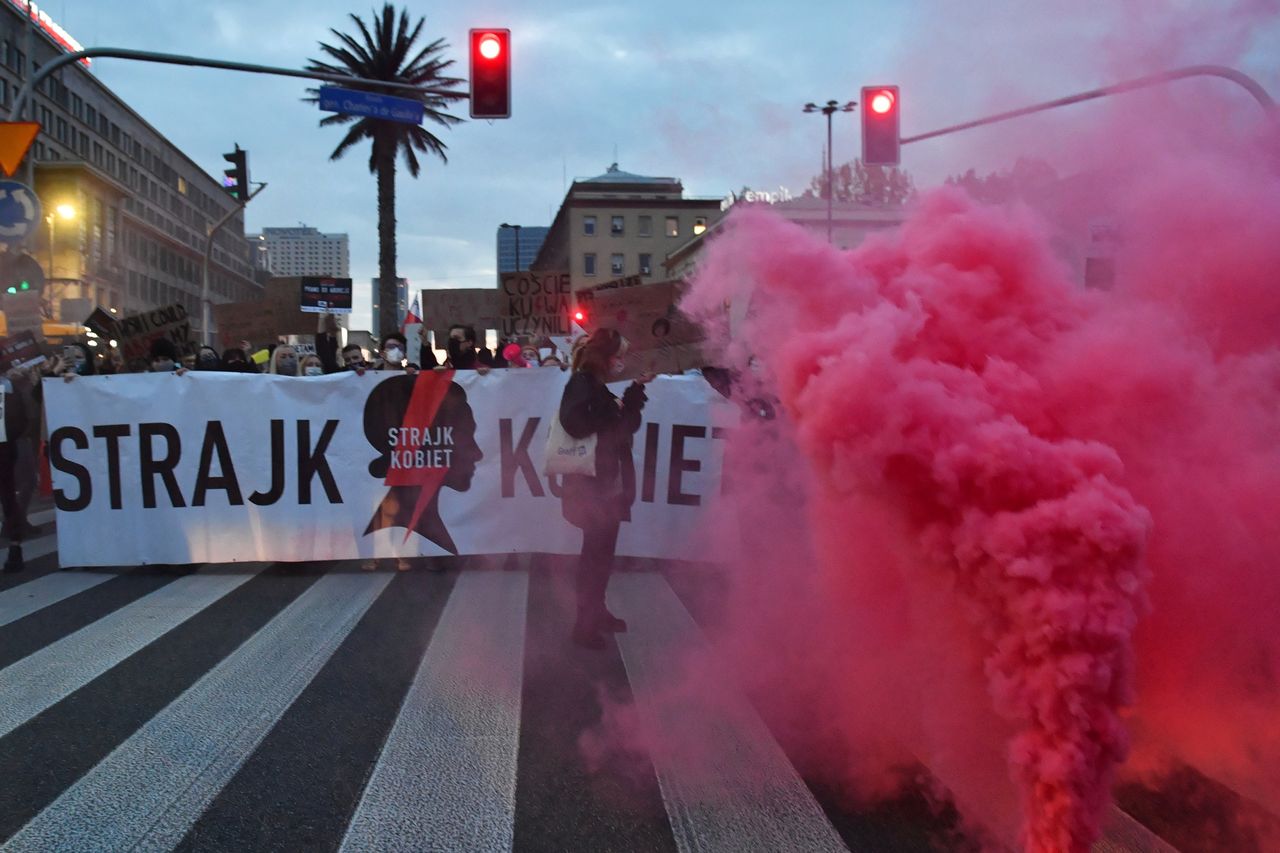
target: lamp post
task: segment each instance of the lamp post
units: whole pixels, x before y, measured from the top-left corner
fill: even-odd
[[[808,113],[814,113],[821,112],[827,119],[826,176],[826,191],[828,203],[827,220],[827,236],[829,244],[833,242],[833,198],[832,131],[832,116],[836,111],[847,112],[852,112],[857,102],[850,101],[841,106],[836,100],[829,100],[824,106],[820,107],[812,102],[805,104],[803,112]]]
[[[521,271],[520,252],[520,230],[522,226],[517,224],[513,225],[506,223],[502,223],[499,228],[506,229],[514,229],[515,235],[515,270],[517,273]]]

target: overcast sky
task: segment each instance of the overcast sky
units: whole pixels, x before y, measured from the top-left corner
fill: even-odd
[[[820,167],[825,120],[800,112],[805,101],[856,100],[863,84],[894,83],[903,86],[903,134],[908,135],[1184,62],[1229,62],[1254,75],[1274,93],[1280,90],[1278,0],[933,0],[850,0],[609,3],[472,0],[408,5],[413,17],[426,16],[426,34],[448,40],[458,77],[466,77],[466,38],[469,27],[504,26],[513,30],[513,119],[470,123],[442,132],[450,162],[430,161],[417,181],[401,169],[397,196],[399,272],[416,287],[485,287],[495,283],[495,230],[500,222],[548,225],[572,178],[600,175],[615,158],[627,172],[680,177],[689,195],[720,197],[740,188],[802,190]],[[299,224],[350,235],[352,276],[366,287],[377,263],[375,185],[364,146],[335,163],[328,158],[344,131],[317,127],[318,109],[299,100],[305,84],[299,80],[103,59],[93,65],[99,78],[210,173],[221,176],[222,154],[236,142],[249,151],[252,178],[271,185],[248,209],[248,230]],[[43,7],[83,44],[172,52],[291,67],[303,67],[333,26],[350,32],[349,11],[368,17],[374,4],[334,0],[51,0]],[[1042,155],[1069,172],[1072,132],[1093,107],[1079,106],[1048,116],[904,147],[903,164],[924,188],[972,166],[984,171],[1009,166],[1017,154]],[[834,152],[838,163],[858,155],[857,113],[836,115]],[[1214,92],[1238,99],[1226,84],[1211,83]]]

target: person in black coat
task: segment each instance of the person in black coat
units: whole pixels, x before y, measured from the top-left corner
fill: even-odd
[[[636,494],[635,471],[632,453],[633,436],[640,427],[642,410],[647,398],[643,385],[653,377],[644,376],[629,385],[620,401],[606,386],[606,380],[620,370],[627,343],[616,329],[598,329],[575,356],[573,373],[563,393],[559,411],[560,424],[568,435],[578,440],[596,435],[595,475],[564,475],[562,487],[562,512],[567,521],[583,530],[583,544],[575,577],[577,616],[571,639],[577,644],[590,648],[604,648],[603,632],[625,632],[626,623],[607,611],[605,593],[613,562],[620,523],[630,519],[630,509]]]

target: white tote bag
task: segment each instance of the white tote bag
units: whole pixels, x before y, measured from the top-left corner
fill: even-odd
[[[557,411],[551,423],[545,455],[543,474],[548,475],[559,475],[574,474],[594,476],[596,472],[595,463],[597,436],[594,432],[582,440],[574,438],[567,433],[561,425]]]

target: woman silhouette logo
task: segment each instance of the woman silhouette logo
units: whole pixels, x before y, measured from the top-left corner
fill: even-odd
[[[458,551],[439,513],[439,489],[444,486],[463,492],[470,488],[477,464],[484,457],[475,439],[475,419],[464,389],[453,381],[453,371],[430,371],[411,376],[401,375],[383,381],[370,393],[364,408],[364,428],[367,440],[379,455],[369,465],[370,474],[391,487],[370,521],[364,535],[383,528],[398,527],[406,529],[405,542],[414,532],[456,555]]]

